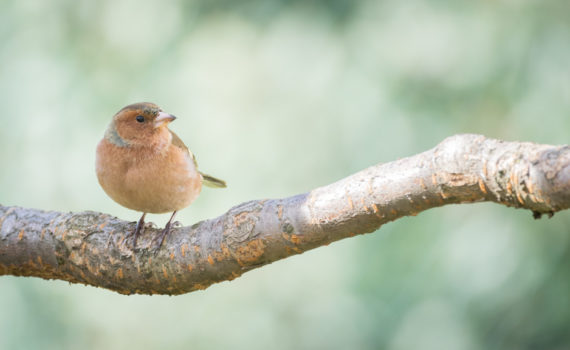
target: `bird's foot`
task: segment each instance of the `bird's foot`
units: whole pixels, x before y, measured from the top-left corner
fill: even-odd
[[[129,241],[128,240],[132,235],[133,239],[133,243],[132,248],[135,251],[138,238],[140,235],[144,230],[145,224],[144,220],[146,213],[142,215],[142,216],[137,223],[135,229],[129,233],[125,236],[125,241]]]
[[[135,250],[137,245],[137,241],[140,234],[144,232],[144,225],[139,225],[138,222],[134,230],[129,233],[125,239],[126,240],[130,238],[131,237],[133,237],[132,249]]]
[[[152,242],[153,245],[158,245],[156,246],[157,252],[161,247],[166,237],[170,232],[171,229],[173,225],[169,222],[168,222],[165,227],[160,234],[160,235],[155,236]]]
[[[177,224],[172,222],[173,221],[177,212],[175,210],[169,220],[165,226],[165,227],[159,236],[155,236],[153,240],[153,245],[157,242],[159,243],[158,244],[156,252],[160,249],[164,241],[166,236],[170,233],[171,228]]]

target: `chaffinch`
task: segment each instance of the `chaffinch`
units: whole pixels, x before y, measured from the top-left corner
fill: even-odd
[[[128,105],[115,114],[105,133],[104,137],[98,144],[96,154],[96,171],[99,183],[106,193],[115,201],[123,206],[143,213],[134,230],[127,236],[134,236],[133,248],[136,248],[137,239],[144,227],[144,220],[146,213],[159,213],[174,212],[158,238],[160,247],[169,231],[177,211],[189,206],[199,195],[202,185],[219,188],[226,187],[225,182],[198,171],[196,159],[192,153],[175,133],[168,129],[168,124],[177,118],[163,111],[153,103],[144,102]]]

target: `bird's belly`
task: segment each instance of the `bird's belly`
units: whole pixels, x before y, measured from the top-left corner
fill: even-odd
[[[200,175],[195,169],[188,169],[187,164],[164,164],[158,168],[154,161],[153,166],[139,165],[128,170],[126,177],[126,183],[128,198],[128,207],[135,210],[152,213],[161,213],[170,212],[184,208],[191,204],[200,193],[202,183]]]
[[[107,194],[118,203],[130,209],[150,213],[164,213],[182,209],[191,204],[200,193],[202,185],[202,179],[194,164],[183,157],[166,155],[156,157],[150,160],[134,160],[128,163],[119,164],[107,163],[106,169],[113,167],[121,167],[112,171],[98,171],[99,181]]]

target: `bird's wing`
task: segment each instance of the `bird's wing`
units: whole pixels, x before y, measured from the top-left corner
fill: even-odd
[[[197,163],[196,158],[194,155],[183,142],[175,133],[170,130],[169,130],[172,136],[172,144],[177,147],[187,152],[190,156],[193,161],[194,164],[197,168]]]
[[[225,181],[221,180],[209,175],[199,172],[201,175],[203,180],[203,184],[209,187],[218,188],[224,188],[227,186]],[[172,144],[177,147],[187,152],[193,161],[196,168],[198,167],[196,159],[194,155],[187,147],[179,137],[173,132],[169,130],[172,136]]]

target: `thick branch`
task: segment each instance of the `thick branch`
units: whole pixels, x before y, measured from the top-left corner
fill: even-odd
[[[0,275],[6,274],[57,279],[103,287],[125,294],[179,294],[205,288],[214,283],[235,278],[247,271],[275,261],[343,238],[374,231],[387,222],[446,204],[488,201],[531,210],[537,217],[544,213],[551,214],[570,207],[570,147],[499,141],[476,135],[458,135],[447,139],[433,149],[411,157],[371,167],[330,185],[288,198],[251,201],[238,205],[219,217],[176,229],[168,236],[159,252],[150,247],[151,239],[159,230],[148,226],[138,243],[139,248],[134,253],[124,239],[126,233],[133,230],[134,224],[108,215],[94,212],[70,213],[48,212],[32,209],[0,206]]]

